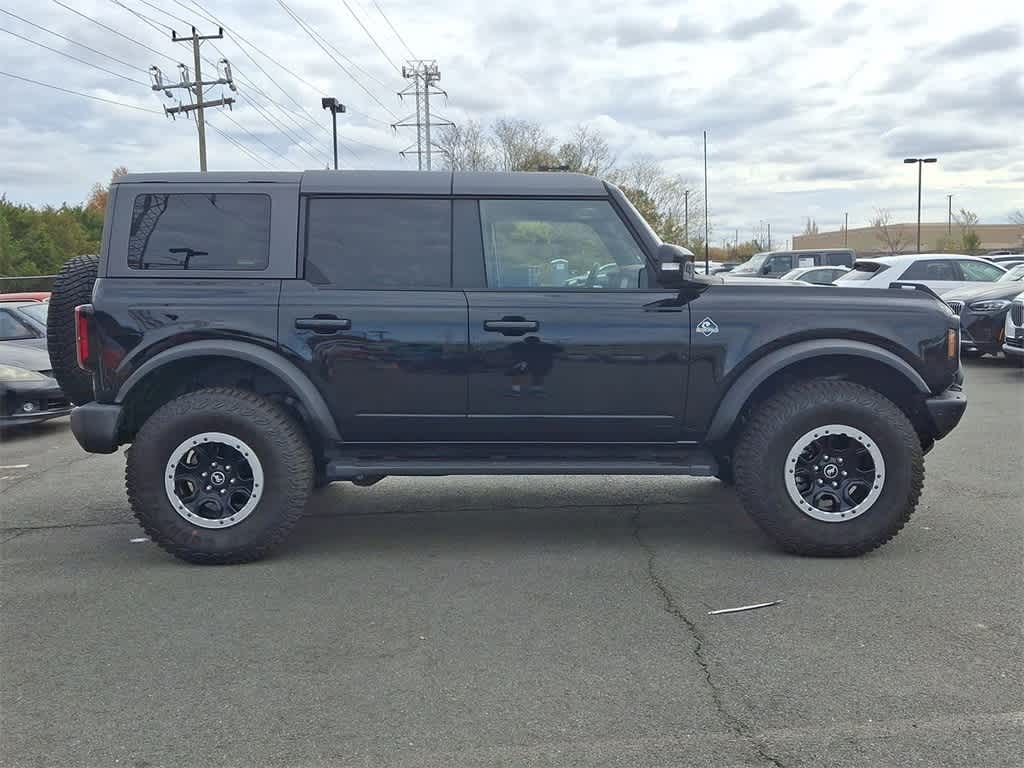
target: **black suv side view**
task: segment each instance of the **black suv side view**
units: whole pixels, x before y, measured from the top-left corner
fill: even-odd
[[[889,540],[905,525],[922,491],[924,454],[957,424],[964,409],[957,319],[942,302],[923,290],[842,291],[760,280],[757,285],[694,274],[691,252],[661,241],[618,189],[593,177],[563,173],[318,172],[128,175],[111,187],[101,254],[69,261],[54,287],[50,344],[57,374],[77,402],[71,426],[84,450],[110,453],[127,443],[126,493],[134,513],[152,540],[180,558],[201,563],[234,563],[260,558],[285,538],[315,487],[341,480],[370,485],[389,475],[556,474],[648,474],[714,476],[733,484],[752,517],[789,552],[846,557],[866,552]]]

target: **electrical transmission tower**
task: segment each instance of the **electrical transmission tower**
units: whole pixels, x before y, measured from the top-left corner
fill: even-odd
[[[415,113],[392,125],[392,128],[407,127],[415,127],[417,132],[416,143],[401,151],[403,158],[415,148],[419,170],[432,170],[432,151],[441,149],[433,143],[431,132],[434,127],[453,126],[453,122],[438,118],[430,112],[430,97],[440,95],[447,97],[447,93],[436,86],[440,79],[440,74],[436,60],[408,60],[402,68],[403,78],[413,81],[397,94],[403,98],[411,94],[415,96]]]
[[[226,85],[233,91],[237,90],[232,78],[232,74],[229,62],[225,59],[218,60],[218,79],[207,81],[202,81],[200,46],[202,41],[223,38],[223,28],[218,28],[218,34],[201,36],[193,26],[191,36],[180,37],[172,29],[172,42],[188,42],[192,44],[195,79],[191,79],[189,68],[184,64],[179,64],[179,82],[175,84],[167,84],[159,67],[153,66],[149,70],[153,82],[152,89],[156,91],[163,91],[168,99],[173,98],[172,89],[184,89],[189,93],[190,103],[164,108],[166,115],[176,118],[177,113],[186,114],[195,111],[199,145],[200,171],[207,172],[207,157],[204,110],[211,107],[226,106],[230,109],[235,100],[229,97],[206,101],[204,89],[209,86]]]

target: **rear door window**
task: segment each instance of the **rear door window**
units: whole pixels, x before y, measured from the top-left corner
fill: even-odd
[[[128,246],[128,267],[137,270],[190,270],[260,271],[268,267],[270,246],[270,196],[260,194],[213,193],[182,193],[178,194],[139,194],[133,204]]]
[[[5,341],[23,339],[35,338],[37,335],[28,325],[16,318],[13,312],[5,309],[0,309],[0,341]]]
[[[899,279],[905,281],[959,281],[960,277],[952,260],[936,259],[934,260],[920,260],[915,262],[903,272]]]
[[[998,280],[1005,272],[994,265],[976,261],[966,260],[958,260],[957,263],[963,275],[963,279],[967,281],[989,282]]]
[[[827,253],[822,263],[832,266],[850,266],[853,262],[853,258],[851,254],[846,252],[839,252],[837,253]]]
[[[448,288],[451,284],[451,201],[438,199],[364,198],[311,198],[307,208],[305,277],[309,282],[351,289],[427,289]]]

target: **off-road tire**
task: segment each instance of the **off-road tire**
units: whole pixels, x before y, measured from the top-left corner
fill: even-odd
[[[52,286],[47,319],[47,345],[54,377],[69,400],[77,406],[94,400],[92,376],[78,366],[77,357],[74,309],[78,305],[90,303],[98,271],[98,257],[94,255],[80,255],[68,260],[57,275]]]
[[[303,513],[313,485],[314,463],[307,437],[297,419],[271,400],[236,388],[210,388],[187,393],[161,406],[144,423],[127,452],[126,490],[133,513],[153,541],[178,558],[199,564],[232,564],[258,560],[282,543]],[[193,525],[176,512],[165,489],[164,474],[167,463],[176,447],[193,435],[220,431],[244,441],[256,453],[264,472],[263,494],[251,515],[231,527],[216,530]]]
[[[921,440],[903,411],[880,393],[852,382],[818,379],[791,386],[757,406],[733,451],[736,485],[741,501],[755,522],[787,552],[810,556],[847,557],[868,553],[888,541],[904,527],[918,503],[925,477]],[[801,436],[821,425],[845,424],[871,436],[880,451],[886,468],[882,493],[863,514],[843,522],[823,522],[803,513],[791,499],[785,486],[786,456]]]

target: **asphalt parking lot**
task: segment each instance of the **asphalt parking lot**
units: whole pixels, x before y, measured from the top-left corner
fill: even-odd
[[[924,498],[908,528],[884,549],[854,561],[805,559],[783,555],[748,521],[731,492],[712,480],[637,477],[565,478],[388,479],[370,489],[337,484],[315,496],[307,518],[274,559],[242,567],[194,567],[175,561],[142,537],[125,507],[122,457],[85,455],[72,440],[66,419],[5,437],[0,447],[0,765],[7,766],[903,766],[1020,766],[1024,729],[1024,371],[985,358],[967,365],[970,405],[960,429],[929,454]],[[708,610],[778,599],[781,606],[711,617]]]

